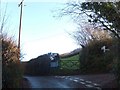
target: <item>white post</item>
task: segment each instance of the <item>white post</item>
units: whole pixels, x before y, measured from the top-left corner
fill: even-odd
[[[110,50],[105,47],[107,46],[103,46],[102,48],[101,46],[101,50],[103,50],[104,54],[107,50],[108,51]]]

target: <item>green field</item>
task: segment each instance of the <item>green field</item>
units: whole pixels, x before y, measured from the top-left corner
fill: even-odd
[[[60,63],[60,68],[58,69],[52,69],[51,71],[51,75],[76,75],[80,73],[80,65],[79,58],[79,54],[71,56],[70,56],[66,58],[61,58]]]
[[[79,69],[80,65],[79,58],[79,54],[65,58],[61,58],[60,65],[60,69],[70,69],[68,70],[72,69],[70,70],[75,70]]]

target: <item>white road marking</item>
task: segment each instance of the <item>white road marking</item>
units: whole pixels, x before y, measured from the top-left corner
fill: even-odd
[[[74,79],[78,79],[80,78],[76,78]]]
[[[64,78],[67,79],[68,79],[68,77]]]
[[[82,84],[86,84],[84,82],[80,82]]]
[[[84,81],[87,83],[93,83],[90,81]]]
[[[86,81],[83,79],[78,79],[81,81]]]
[[[72,81],[79,82],[78,80],[74,80]]]
[[[61,78],[61,76],[56,76],[57,78]]]
[[[61,78],[65,78],[65,76],[61,76]]]
[[[75,82],[80,83],[84,85],[89,88],[96,88],[97,90],[101,90],[103,89],[99,87],[100,85],[101,84],[94,83],[91,81],[86,81],[83,79],[78,79],[80,78],[75,77],[74,80],[72,77],[68,76],[54,76],[57,78],[63,78],[68,79]],[[78,81],[80,80],[81,82]]]
[[[70,76],[66,76],[66,78],[70,78]]]
[[[70,78],[68,79],[72,80],[74,79]]]
[[[94,86],[87,84],[89,85],[84,85],[89,88],[95,87]]]
[[[93,83],[92,84],[96,86],[101,86],[99,84]]]

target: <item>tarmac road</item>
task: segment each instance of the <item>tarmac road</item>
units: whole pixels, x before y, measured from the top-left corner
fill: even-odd
[[[34,88],[74,88],[79,87],[83,87],[85,86],[81,84],[80,86],[77,82],[76,84],[73,80],[69,80],[73,78],[71,78],[67,79],[67,75],[66,78],[63,76],[47,76],[33,77],[31,76],[27,77],[29,76],[25,77],[28,79],[31,84],[31,87]]]
[[[83,75],[67,76],[25,76],[25,78],[27,78],[31,85],[31,88],[68,88],[72,89],[77,88],[86,88],[84,89],[91,88],[95,88],[95,90],[101,90],[102,85],[103,85],[111,80],[112,80],[115,78],[111,75],[107,75],[108,74],[104,75]],[[104,79],[105,81],[102,80]]]

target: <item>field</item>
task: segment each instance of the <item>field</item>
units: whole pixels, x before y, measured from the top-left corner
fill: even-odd
[[[74,70],[79,69],[80,65],[79,58],[79,54],[65,58],[61,58],[60,65],[60,69],[70,69]]]
[[[61,58],[61,60],[79,60],[79,54],[76,54],[78,55],[74,55],[66,58]]]
[[[76,75],[80,73],[79,66],[80,68],[79,55],[79,54],[71,56],[65,58],[61,58],[60,63],[60,68],[58,69],[52,69],[50,73],[52,74],[50,75]]]

